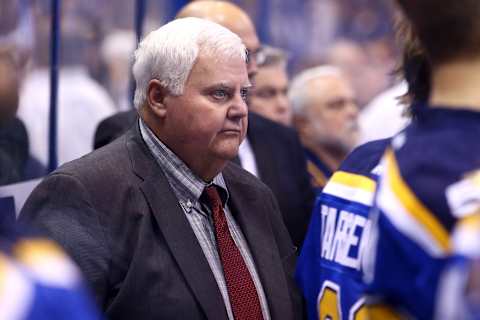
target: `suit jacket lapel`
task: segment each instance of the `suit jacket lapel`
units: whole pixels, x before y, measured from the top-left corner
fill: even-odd
[[[240,226],[243,233],[246,239],[255,262],[268,302],[272,319],[289,319],[293,318],[292,311],[291,299],[288,293],[289,289],[286,280],[281,259],[268,216],[271,209],[266,206],[256,190],[250,185],[242,182],[238,177],[232,178],[229,173],[228,167],[224,171],[224,175],[230,195],[231,203],[229,204],[237,222]]]
[[[146,198],[161,231],[179,267],[194,295],[204,311],[207,319],[228,319],[221,294],[206,258],[197,239],[166,178],[141,138],[138,125],[129,132],[130,140],[127,136],[127,145],[132,160],[133,168],[137,175],[144,180],[140,187]]]

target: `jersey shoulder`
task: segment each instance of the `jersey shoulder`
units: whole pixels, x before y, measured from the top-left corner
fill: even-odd
[[[99,319],[99,315],[93,302],[84,286],[78,269],[57,245],[49,240],[41,238],[33,238],[19,237],[15,235],[2,239],[0,254],[0,306],[0,319],[35,319],[39,320],[48,319],[52,320],[65,318],[74,319]]]
[[[375,140],[361,145],[355,148],[347,157],[340,166],[339,170],[353,173],[358,174],[369,176],[379,163],[381,158],[387,147],[390,143],[391,139],[387,138],[388,139]]]

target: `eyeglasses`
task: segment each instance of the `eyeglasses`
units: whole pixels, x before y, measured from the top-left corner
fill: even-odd
[[[261,46],[254,51],[252,51],[248,49],[246,49],[247,59],[247,63],[251,63],[250,62],[253,58],[257,64],[262,64],[265,60],[265,55]]]
[[[277,97],[278,96],[282,97],[286,97],[287,95],[288,89],[286,88],[276,88],[268,86],[265,87],[257,88],[253,90],[252,95],[258,98],[263,99],[273,99]]]

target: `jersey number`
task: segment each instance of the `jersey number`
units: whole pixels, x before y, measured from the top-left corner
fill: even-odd
[[[325,281],[318,297],[318,302],[317,307],[319,318],[319,320],[342,320],[340,298],[340,287],[336,284],[330,281]],[[349,320],[365,320],[369,319],[367,313],[364,303],[364,299],[362,298],[355,303],[352,307],[349,312]]]
[[[319,320],[339,320],[343,319],[342,317],[340,299],[340,288],[336,283],[329,281],[325,281],[318,297],[317,312],[318,310]],[[349,310],[349,320],[377,320],[382,319],[401,320],[402,317],[386,305],[378,304],[367,307],[364,302],[364,298],[360,298]]]

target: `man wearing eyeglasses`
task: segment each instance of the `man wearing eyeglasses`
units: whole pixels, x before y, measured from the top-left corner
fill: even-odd
[[[263,46],[257,61],[259,67],[258,72],[255,78],[255,87],[251,95],[249,107],[251,111],[255,112],[271,120],[287,126],[291,126],[291,113],[290,104],[287,96],[289,80],[287,72],[287,54],[281,49],[269,46]]]

